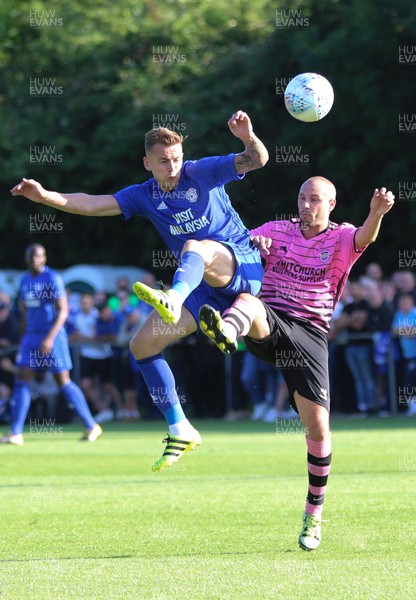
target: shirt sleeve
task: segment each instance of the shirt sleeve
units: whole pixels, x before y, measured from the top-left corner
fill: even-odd
[[[256,228],[250,230],[250,234],[251,236],[255,236],[260,235],[264,237],[272,237],[271,234],[271,228],[272,222],[268,222]]]
[[[222,186],[231,181],[236,180],[240,180],[245,176],[237,173],[234,162],[235,154],[231,154],[224,156],[207,157],[194,161],[187,161],[184,166],[188,175],[202,183],[210,189]]]
[[[62,298],[66,298],[67,296],[65,287],[62,278],[58,273],[54,272],[52,275],[53,287],[53,291],[55,300]]]
[[[136,184],[125,188],[115,193],[114,196],[118,204],[122,214],[123,219],[126,220],[134,216],[145,216],[145,202],[143,190],[143,184]]]
[[[342,224],[341,237],[340,251],[342,260],[345,264],[351,265],[355,263],[361,255],[363,251],[368,247],[366,246],[358,250],[355,244],[355,237],[358,230],[359,229],[348,223]]]

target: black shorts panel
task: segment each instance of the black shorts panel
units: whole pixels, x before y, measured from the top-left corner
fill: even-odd
[[[297,391],[302,396],[324,407],[329,411],[329,402],[328,348],[326,335],[306,322],[302,322],[272,308],[263,302],[266,311],[271,334],[259,342],[247,337],[243,338],[248,350],[257,357],[276,366],[281,372],[288,386],[290,403],[297,411],[293,394]]]

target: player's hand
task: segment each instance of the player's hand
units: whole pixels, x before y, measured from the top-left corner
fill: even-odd
[[[253,135],[253,130],[250,118],[245,112],[239,110],[234,113],[228,121],[228,125],[230,130],[235,136],[243,141],[249,140]]]
[[[381,216],[387,213],[391,209],[394,204],[395,197],[391,191],[387,191],[383,186],[380,190],[376,188],[370,203],[370,210]]]
[[[42,353],[46,354],[50,354],[52,350],[54,339],[49,336],[46,336],[42,341],[39,348]]]
[[[271,247],[272,243],[272,239],[260,235],[256,235],[251,237],[251,241],[255,247],[259,250],[261,255],[266,256],[270,254],[269,248]]]
[[[20,195],[25,197],[34,202],[41,203],[45,198],[46,192],[40,183],[32,179],[27,179],[23,178],[22,181],[11,189],[11,194],[14,196]]]

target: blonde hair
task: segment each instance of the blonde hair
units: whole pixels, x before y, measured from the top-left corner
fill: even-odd
[[[145,135],[145,149],[146,155],[150,149],[157,144],[161,144],[167,146],[171,146],[177,144],[182,144],[185,138],[179,133],[173,131],[167,128],[161,127],[156,127],[149,131]]]

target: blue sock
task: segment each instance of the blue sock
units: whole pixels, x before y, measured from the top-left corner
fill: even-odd
[[[12,400],[12,418],[11,431],[13,435],[22,434],[25,422],[31,401],[31,395],[28,383],[16,379],[13,391]]]
[[[175,382],[173,374],[162,354],[158,354],[148,358],[136,361],[140,369],[154,403],[166,418],[168,425],[172,425],[186,418],[179,400],[175,386]]]
[[[204,273],[204,260],[201,255],[193,251],[186,251],[182,257],[178,268],[175,273],[172,285],[172,289],[178,292],[182,295],[184,300],[188,297],[191,292],[201,283]]]
[[[84,424],[87,429],[92,429],[96,423],[92,416],[84,395],[81,389],[72,381],[70,381],[59,389],[60,390],[65,400],[69,406],[73,407]]]

